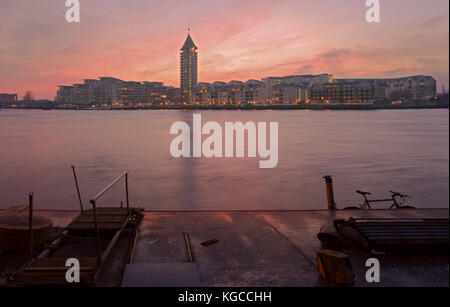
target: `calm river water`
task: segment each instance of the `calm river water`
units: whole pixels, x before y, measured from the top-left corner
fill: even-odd
[[[413,196],[407,203],[419,207],[449,207],[449,110],[434,110],[323,111],[204,111],[199,112],[166,110],[140,111],[76,111],[0,110],[0,208],[26,202],[28,192],[35,192],[35,208],[40,209],[79,209],[78,202],[70,165],[76,165],[82,196],[86,207],[89,199],[125,170],[130,170],[130,196],[132,204],[155,210],[229,210],[260,209],[325,209],[327,205],[323,175],[333,175],[336,201],[339,207],[360,204],[360,197],[354,191],[358,189],[370,191],[378,198],[385,198],[391,189]],[[169,133],[170,125],[176,121],[192,122],[192,113],[201,113],[203,122],[216,121],[222,124],[226,121],[279,122],[279,163],[276,169],[259,169],[259,158],[209,159],[175,159],[170,156],[169,145],[173,138]],[[124,199],[124,184],[120,183],[101,199],[101,204],[118,205]],[[380,204],[381,209],[389,204]]]

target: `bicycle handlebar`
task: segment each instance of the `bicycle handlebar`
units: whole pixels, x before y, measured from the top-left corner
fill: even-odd
[[[395,197],[398,196],[404,198],[409,198],[409,197],[408,195],[393,191],[390,191],[390,192],[394,198]]]
[[[365,195],[371,195],[371,193],[369,192],[365,192],[358,190],[355,192],[364,196]]]

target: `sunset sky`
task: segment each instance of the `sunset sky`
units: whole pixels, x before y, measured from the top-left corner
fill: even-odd
[[[81,0],[81,23],[68,24],[65,19],[65,0],[0,0],[0,92],[17,93],[22,97],[26,91],[31,90],[37,98],[54,99],[58,85],[81,83],[83,79],[109,76],[131,81],[162,81],[168,85],[179,86],[179,52],[190,26],[193,40],[199,48],[199,81],[205,82],[256,79],[278,75],[332,73],[336,78],[361,77],[396,77],[419,74],[432,75],[438,80],[438,90],[449,85],[449,0],[381,0],[381,23],[367,23],[364,16],[366,12],[365,0],[128,0]]]

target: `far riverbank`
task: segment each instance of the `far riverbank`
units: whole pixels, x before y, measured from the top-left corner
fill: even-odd
[[[408,102],[400,104],[311,104],[289,105],[228,105],[163,105],[141,106],[125,106],[121,107],[101,106],[63,106],[49,102],[45,104],[29,102],[25,103],[6,104],[0,105],[0,109],[38,109],[49,110],[53,109],[62,110],[384,110],[427,109],[448,109],[449,105],[448,101],[438,103],[436,102],[431,103],[415,102]]]

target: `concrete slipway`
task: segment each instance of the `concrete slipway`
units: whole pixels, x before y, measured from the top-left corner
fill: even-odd
[[[322,246],[316,235],[322,225],[331,223],[336,218],[448,218],[449,214],[448,209],[438,209],[420,210],[411,210],[321,211],[264,211],[222,212],[146,212],[138,234],[132,261],[127,267],[122,280],[122,286],[295,286],[331,286],[321,278],[317,269],[316,250]],[[368,253],[357,248],[349,246],[348,250],[353,268],[356,274],[355,286],[449,286],[448,254],[392,255]],[[377,284],[370,284],[365,281],[366,259],[374,257],[380,261],[381,269],[381,282]],[[68,224],[78,212],[42,211],[36,213],[53,219],[55,226],[62,227]],[[205,247],[200,243],[216,238],[219,242]],[[188,233],[190,248],[187,247],[184,233]],[[190,262],[188,249],[194,261]]]

